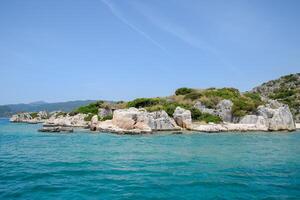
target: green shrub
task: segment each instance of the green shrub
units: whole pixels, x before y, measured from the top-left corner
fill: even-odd
[[[89,104],[85,106],[82,106],[73,111],[72,114],[78,113],[89,114],[90,114],[90,113],[95,115],[98,114],[98,109],[101,108],[101,107],[104,102],[102,101],[97,101],[97,102]]]
[[[203,90],[203,95],[209,97],[221,97],[223,99],[229,99],[231,100],[240,96],[240,94],[239,90],[238,90],[234,88],[222,88],[220,89],[208,89],[204,91]]]
[[[37,112],[33,112],[31,113],[30,114],[30,115],[33,119],[38,117],[38,113]]]
[[[207,113],[202,113],[199,109],[193,108],[191,108],[190,111],[191,111],[192,119],[196,121],[203,121],[207,123],[211,122],[215,123],[219,123],[222,122],[221,118],[218,116]]]
[[[56,114],[56,117],[63,116],[64,117],[68,114],[65,112],[60,112]]]
[[[190,93],[189,93],[185,95],[184,99],[189,99],[194,101],[195,100],[199,99],[202,95],[200,92],[195,91]]]
[[[299,80],[298,79],[296,75],[294,74],[289,74],[291,75],[287,75],[283,77],[285,83],[291,82],[295,82]]]
[[[106,116],[101,118],[100,120],[102,121],[111,120],[113,117],[113,115],[108,115]]]
[[[282,88],[276,91],[274,91],[274,93],[269,96],[270,98],[275,99],[282,99],[292,96],[296,94],[295,90],[286,88]]]
[[[194,89],[190,88],[182,87],[184,88],[180,88],[175,91],[175,94],[178,95],[185,95],[190,93],[194,91]]]
[[[87,115],[84,119],[86,121],[91,121],[91,120],[94,115],[94,114],[91,113]]]
[[[255,111],[257,107],[256,106],[254,102],[249,98],[243,97],[239,98],[237,98],[233,100],[232,112],[234,116],[239,117],[245,116],[247,114]]]
[[[131,107],[140,108],[153,106],[158,104],[162,102],[162,99],[158,98],[138,98],[132,101],[130,101],[127,103],[127,107]]]

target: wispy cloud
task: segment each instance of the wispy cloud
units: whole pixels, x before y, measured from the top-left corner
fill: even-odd
[[[148,5],[146,5],[140,1],[130,1],[131,5],[144,17],[151,23],[156,26],[160,29],[174,36],[185,43],[194,48],[200,49],[204,52],[209,53],[215,56],[221,62],[228,67],[234,70],[238,69],[235,67],[224,58],[216,48],[211,45],[203,39],[198,35],[196,36],[189,31],[184,27],[173,22],[165,17],[159,12],[157,12],[152,8]]]
[[[143,31],[135,25],[128,20],[122,13],[112,2],[113,1],[107,0],[101,0],[109,9],[113,15],[117,18],[122,22],[128,26],[133,30],[141,35],[146,39],[156,46],[162,50],[166,52],[168,52],[165,47],[163,47],[160,43],[155,40],[145,32]]]

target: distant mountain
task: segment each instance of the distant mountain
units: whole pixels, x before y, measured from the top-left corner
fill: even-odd
[[[69,112],[73,110],[78,107],[89,104],[90,103],[95,102],[95,100],[80,100],[76,101],[61,102],[55,103],[49,103],[41,101],[31,103],[27,104],[18,104],[0,105],[0,117],[9,117],[13,114],[20,112],[31,112],[44,111],[48,111],[48,112],[60,110],[62,111]]]
[[[291,111],[294,116],[295,120],[300,123],[300,73],[295,73],[297,74],[292,74],[280,77],[280,78],[266,82],[259,86],[254,88],[252,91],[258,93],[262,96],[266,98],[275,99],[279,101],[288,105],[289,105]]]

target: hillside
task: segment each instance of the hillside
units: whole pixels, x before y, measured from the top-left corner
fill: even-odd
[[[20,112],[29,112],[48,111],[48,112],[60,110],[65,112],[69,112],[73,110],[78,107],[94,102],[96,101],[92,100],[79,100],[77,101],[73,101],[63,102],[53,103],[39,102],[35,102],[28,104],[17,104],[1,105],[0,108],[0,117],[9,117],[13,114]]]
[[[289,105],[291,111],[293,115],[295,120],[300,123],[300,73],[296,73],[298,74],[292,74],[280,77],[279,79],[269,81],[253,89],[252,92],[258,93],[263,97],[271,99],[275,99],[285,104]]]

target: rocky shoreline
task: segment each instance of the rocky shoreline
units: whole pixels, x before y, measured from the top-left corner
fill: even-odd
[[[164,110],[149,112],[143,108],[136,108],[118,109],[113,111],[105,112],[99,109],[102,115],[111,114],[113,119],[101,121],[99,115],[95,115],[89,120],[86,119],[89,115],[80,113],[73,115],[70,113],[55,112],[49,113],[43,111],[36,113],[22,113],[12,116],[10,122],[38,123],[43,123],[43,127],[38,131],[45,132],[73,132],[73,128],[83,128],[88,129],[94,132],[108,132],[120,134],[140,134],[153,133],[159,131],[170,131],[174,132],[179,131],[218,132],[228,132],[237,131],[241,132],[254,131],[293,131],[299,128],[299,124],[296,125],[288,106],[273,100],[269,100],[267,104],[259,106],[256,115],[246,115],[239,119],[237,123],[232,123],[231,105],[233,104],[228,100],[220,102],[217,111],[209,110],[198,103],[195,107],[203,112],[217,112],[224,121],[218,124],[212,123],[193,122],[191,114],[191,111],[178,106],[174,111],[173,116],[169,116]]]

